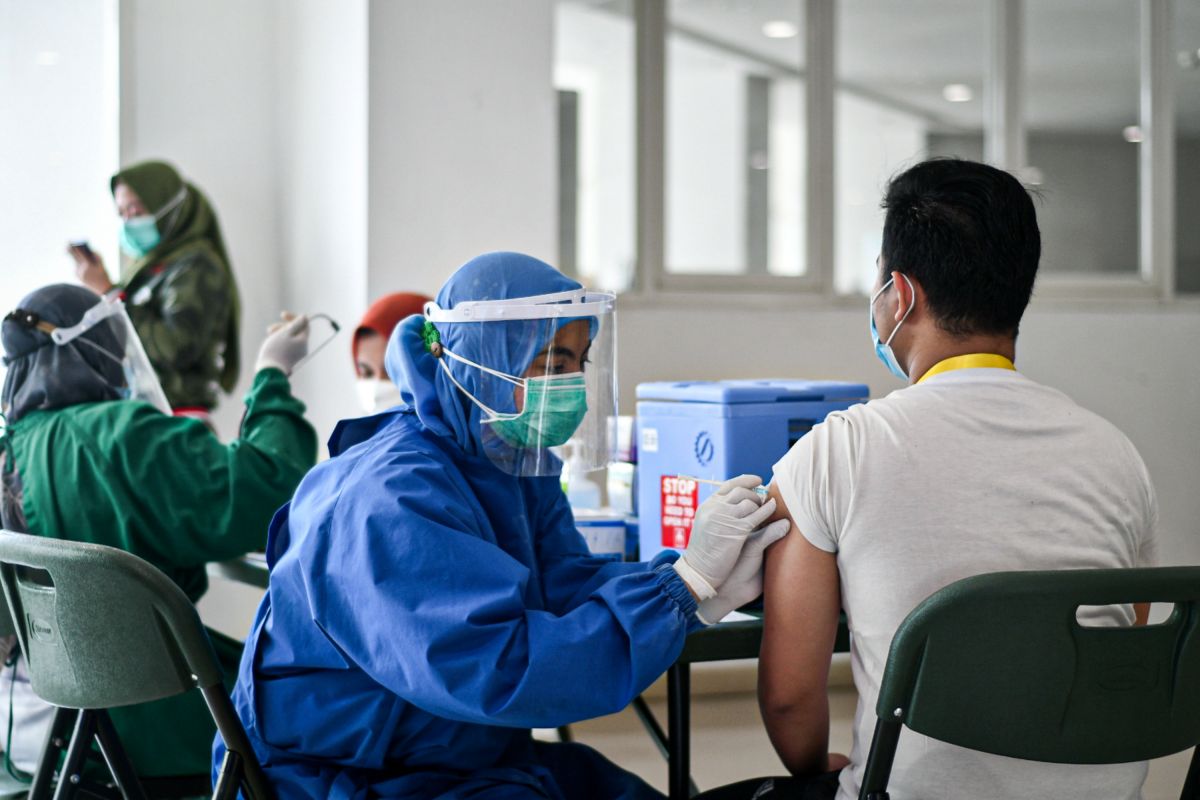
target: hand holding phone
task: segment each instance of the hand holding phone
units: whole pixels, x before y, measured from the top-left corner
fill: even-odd
[[[89,261],[95,260],[96,256],[91,249],[87,240],[73,240],[68,243],[68,251],[78,260],[83,259]]]
[[[86,240],[73,240],[68,243],[67,251],[75,261],[76,275],[81,282],[99,294],[103,294],[112,289],[113,285],[108,275],[101,258],[90,247]]]

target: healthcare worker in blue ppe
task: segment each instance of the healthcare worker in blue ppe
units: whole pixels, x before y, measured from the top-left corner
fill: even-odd
[[[554,727],[620,710],[677,659],[687,634],[760,594],[762,549],[786,533],[786,523],[763,527],[775,508],[755,494],[756,475],[731,480],[698,509],[690,545],[681,556],[669,551],[648,563],[619,563],[590,557],[559,484],[562,445],[591,467],[608,463],[610,422],[615,412],[613,296],[590,293],[542,261],[515,253],[490,253],[471,260],[452,276],[423,315],[405,319],[389,339],[385,366],[402,393],[401,405],[377,416],[343,421],[330,438],[330,459],[313,469],[272,523],[268,547],[271,579],[244,653],[233,700],[280,798],[550,798],[568,800],[663,797],[583,744],[534,742],[530,727]],[[225,750],[217,741],[213,771],[221,768]]]

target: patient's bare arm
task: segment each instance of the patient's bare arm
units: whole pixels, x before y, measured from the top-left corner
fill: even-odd
[[[839,584],[836,556],[812,545],[799,531],[774,483],[769,493],[777,502],[776,517],[792,520],[792,533],[767,550],[764,572],[764,634],[761,652],[758,693],[760,710],[771,741],[782,762],[792,774],[807,774],[844,767],[848,761],[842,754],[828,754],[829,720],[827,685],[829,668],[836,637],[840,607]]]

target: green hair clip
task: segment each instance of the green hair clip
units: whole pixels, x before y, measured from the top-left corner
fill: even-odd
[[[426,320],[423,327],[422,336],[426,350],[435,357],[440,358],[443,350],[440,333],[431,321]]]

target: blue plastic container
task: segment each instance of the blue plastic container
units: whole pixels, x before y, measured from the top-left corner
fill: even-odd
[[[653,383],[640,384],[637,388],[639,550],[641,560],[649,560],[665,548],[685,548],[695,510],[716,488],[710,485],[676,479],[680,475],[720,481],[745,473],[757,474],[769,482],[772,467],[795,442],[830,413],[868,400],[869,389],[865,384],[825,381],[784,380]]]
[[[585,540],[592,555],[619,561],[624,559],[627,549],[627,516],[610,510],[599,509],[574,511],[575,525]]]

